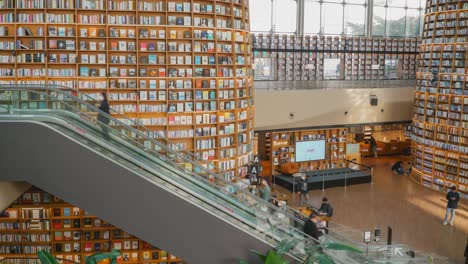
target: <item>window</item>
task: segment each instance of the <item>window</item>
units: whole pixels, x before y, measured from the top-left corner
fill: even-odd
[[[407,9],[406,18],[406,31],[405,35],[408,37],[414,36],[418,36],[420,33],[420,19],[421,19],[420,15],[420,11],[417,9]]]
[[[421,1],[419,0],[408,0],[407,3],[407,7],[410,8],[419,8],[421,4]],[[425,3],[425,0],[424,1]]]
[[[324,79],[326,80],[330,80],[341,79],[341,60],[339,59],[324,59]]]
[[[374,10],[373,25],[373,29],[372,35],[377,36],[383,36],[385,33],[386,8],[374,6]]]
[[[343,32],[343,5],[341,4],[336,4],[324,3],[322,7],[323,9],[323,15],[322,19],[323,23],[323,33],[328,34],[342,34]]]
[[[276,59],[272,58],[255,58],[253,66],[254,72],[254,80],[277,80],[277,76],[276,71],[277,66]]]
[[[250,11],[251,31],[258,32],[267,32],[271,31],[271,21],[272,9],[271,0],[257,0],[253,1],[250,1]]]
[[[386,35],[390,37],[401,36],[405,36],[405,32],[406,24],[405,9],[403,8],[390,8],[390,6],[387,10],[387,18]]]
[[[394,7],[405,7],[406,5],[406,0],[388,0],[387,4],[389,5],[387,6]],[[409,0],[412,1],[419,1],[417,0]]]
[[[321,19],[320,14],[320,3],[318,2],[312,1],[308,1],[306,0],[305,2],[304,15],[305,13],[304,20],[304,33],[309,34],[315,34],[319,33],[320,29],[320,23]]]
[[[297,5],[296,1],[292,0],[275,0],[275,32],[284,33],[292,33],[296,31],[297,9]]]
[[[366,10],[364,6],[362,5],[346,5],[345,8],[345,33],[351,35],[364,35],[365,33],[365,24]]]

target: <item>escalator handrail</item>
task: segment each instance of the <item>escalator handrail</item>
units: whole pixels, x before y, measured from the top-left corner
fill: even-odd
[[[169,148],[168,149],[165,145],[161,145],[159,141],[155,141],[140,132],[140,131],[133,128],[124,123],[110,115],[108,115],[100,111],[96,106],[92,105],[85,101],[78,98],[72,94],[63,91],[59,89],[46,89],[47,91],[54,92],[62,93],[63,95],[88,107],[89,109],[94,110],[100,114],[107,116],[109,119],[118,124],[133,132],[144,139],[149,140],[163,149],[169,152],[173,153],[175,151]],[[277,207],[242,189],[238,189],[236,185],[233,186],[238,190],[242,192],[246,195],[251,196],[258,203],[262,204],[268,208],[271,208],[282,213],[284,215],[288,216],[293,222],[304,223],[295,216],[290,214],[288,210],[278,209]],[[0,90],[20,91],[26,91],[36,93],[41,93],[32,89],[39,88],[44,89],[44,87],[29,87],[22,88],[14,86],[7,86],[9,87],[2,86]],[[217,174],[207,171],[208,175],[213,175],[219,180],[223,182],[232,186],[232,183],[228,181],[221,177]],[[189,162],[195,165],[197,165],[195,161],[183,157],[185,161]],[[198,165],[199,169],[204,169],[203,165]],[[123,117],[132,122],[134,121],[125,117]],[[63,100],[64,103],[68,100]],[[139,126],[143,127],[140,123]],[[159,155],[161,153],[155,153]],[[295,229],[297,228],[290,226]],[[298,230],[296,231],[303,232]],[[86,113],[80,112],[84,114]],[[213,184],[212,182],[209,183]]]
[[[0,90],[20,91],[26,91],[36,93],[41,93],[33,89],[43,89],[50,92],[57,92],[85,106],[90,109],[94,110],[98,113],[107,117],[115,123],[143,138],[160,147],[166,151],[179,157],[182,157],[184,161],[188,162],[195,166],[209,175],[226,184],[232,186],[235,190],[240,191],[256,200],[256,202],[276,211],[280,210],[282,213],[286,213],[291,220],[298,221],[300,220],[286,210],[286,212],[270,203],[251,193],[240,188],[224,178],[215,173],[212,172],[207,169],[200,163],[176,152],[160,142],[149,137],[144,134],[139,130],[125,124],[118,119],[99,110],[99,108],[69,93],[65,92],[59,88],[71,89],[67,87],[55,86],[51,85],[47,86],[42,85],[22,86],[0,85]],[[89,98],[95,100],[91,97],[83,93],[81,93],[73,89],[72,91]],[[134,123],[136,122],[122,115],[121,117]],[[53,87],[52,89],[48,89],[49,86]],[[144,127],[140,123],[139,126]],[[167,143],[170,142],[165,139]],[[105,125],[102,122],[101,125]],[[155,153],[159,155],[161,153]]]
[[[288,232],[292,232],[291,231],[294,230],[293,232],[297,234],[303,236],[301,237],[304,237],[302,238],[307,240],[311,239],[313,238],[311,238],[302,232],[303,231],[298,230],[290,225],[288,225],[292,230],[290,231]],[[282,211],[280,211],[284,216],[286,212]],[[29,91],[32,92],[36,92],[37,94],[37,91]],[[67,104],[65,100],[63,103],[66,104]],[[23,88],[22,91],[25,91]],[[251,197],[255,197],[257,196],[253,196]],[[85,114],[86,116],[86,113],[82,113]],[[291,233],[288,234],[291,235]],[[18,110],[21,111],[23,110]],[[276,226],[271,226],[274,227]],[[262,199],[261,201],[263,201]]]

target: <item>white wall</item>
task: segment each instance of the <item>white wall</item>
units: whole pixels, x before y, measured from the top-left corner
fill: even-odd
[[[350,124],[404,121],[411,120],[412,114],[413,87],[407,87],[403,88],[352,89],[328,89],[306,90],[255,90],[255,130],[290,128],[320,126]],[[369,98],[370,94],[374,94],[378,96],[378,106],[370,106],[370,102]],[[294,113],[294,119],[290,119],[289,114]],[[343,114],[347,111],[347,115]]]
[[[0,212],[7,208],[14,201],[27,190],[31,187],[31,185],[25,182],[14,182],[0,181]]]

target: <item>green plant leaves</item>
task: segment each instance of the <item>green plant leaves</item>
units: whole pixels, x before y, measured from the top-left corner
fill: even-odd
[[[264,262],[266,261],[267,257],[267,256],[259,252],[254,250],[249,250],[254,253]]]
[[[238,263],[241,264],[247,264],[249,263],[243,260],[242,260]]]
[[[345,244],[336,243],[330,242],[332,243],[326,243],[324,246],[324,248],[332,250],[344,250],[352,252],[360,253],[364,253],[362,251],[356,248]]]
[[[58,262],[49,252],[42,250],[37,253],[37,254],[42,264],[58,264]]]
[[[267,258],[265,262],[265,264],[289,264],[289,262],[285,260],[274,251],[272,250],[271,249],[268,253]]]

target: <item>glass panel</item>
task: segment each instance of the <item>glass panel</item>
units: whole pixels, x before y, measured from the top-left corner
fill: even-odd
[[[407,6],[410,8],[419,8],[421,3],[421,0],[407,0]],[[425,0],[422,1],[425,2]]]
[[[341,66],[340,65],[340,59],[324,59],[324,79],[327,80],[336,79],[340,79]]]
[[[386,8],[382,7],[374,7],[373,27],[372,31],[373,29],[372,35],[377,36],[383,36],[385,32],[385,22],[386,12]]]
[[[296,10],[297,5],[295,0],[281,0],[280,1],[276,1],[275,6],[275,28],[276,26],[275,32],[286,33],[292,33],[296,31],[296,20],[297,14]]]
[[[420,32],[419,30],[420,26],[420,13],[418,9],[407,9],[406,24],[406,34],[404,34],[408,37],[415,37],[419,36]]]
[[[323,6],[323,29],[324,27],[323,33],[328,34],[342,34],[343,32],[343,5],[339,4],[332,4],[324,3]]]
[[[306,0],[305,5],[304,14],[306,14],[304,17],[304,32],[308,34],[314,34],[319,33],[320,29],[320,3],[317,2],[307,1]]]
[[[397,36],[404,36],[405,34],[405,9],[403,8],[388,8],[387,13],[387,30],[386,32],[388,37]]]
[[[406,0],[388,0],[388,6],[393,7],[405,7],[406,5]],[[414,0],[412,1],[416,1],[418,0]]]
[[[363,4],[367,1],[365,0],[345,0],[346,3],[355,4]]]
[[[257,0],[255,1],[250,1],[251,31],[256,31],[267,32],[271,30],[271,23],[272,7],[271,0]]]
[[[346,5],[345,8],[345,33],[349,35],[364,35],[365,31],[365,26],[366,10],[364,6],[358,5]]]
[[[398,79],[398,59],[386,59],[385,62],[384,78],[387,79]]]
[[[386,0],[374,0],[374,6],[385,6],[386,4]]]
[[[255,58],[253,66],[254,70],[254,80],[275,80],[277,79],[276,72],[276,60],[272,58]]]

